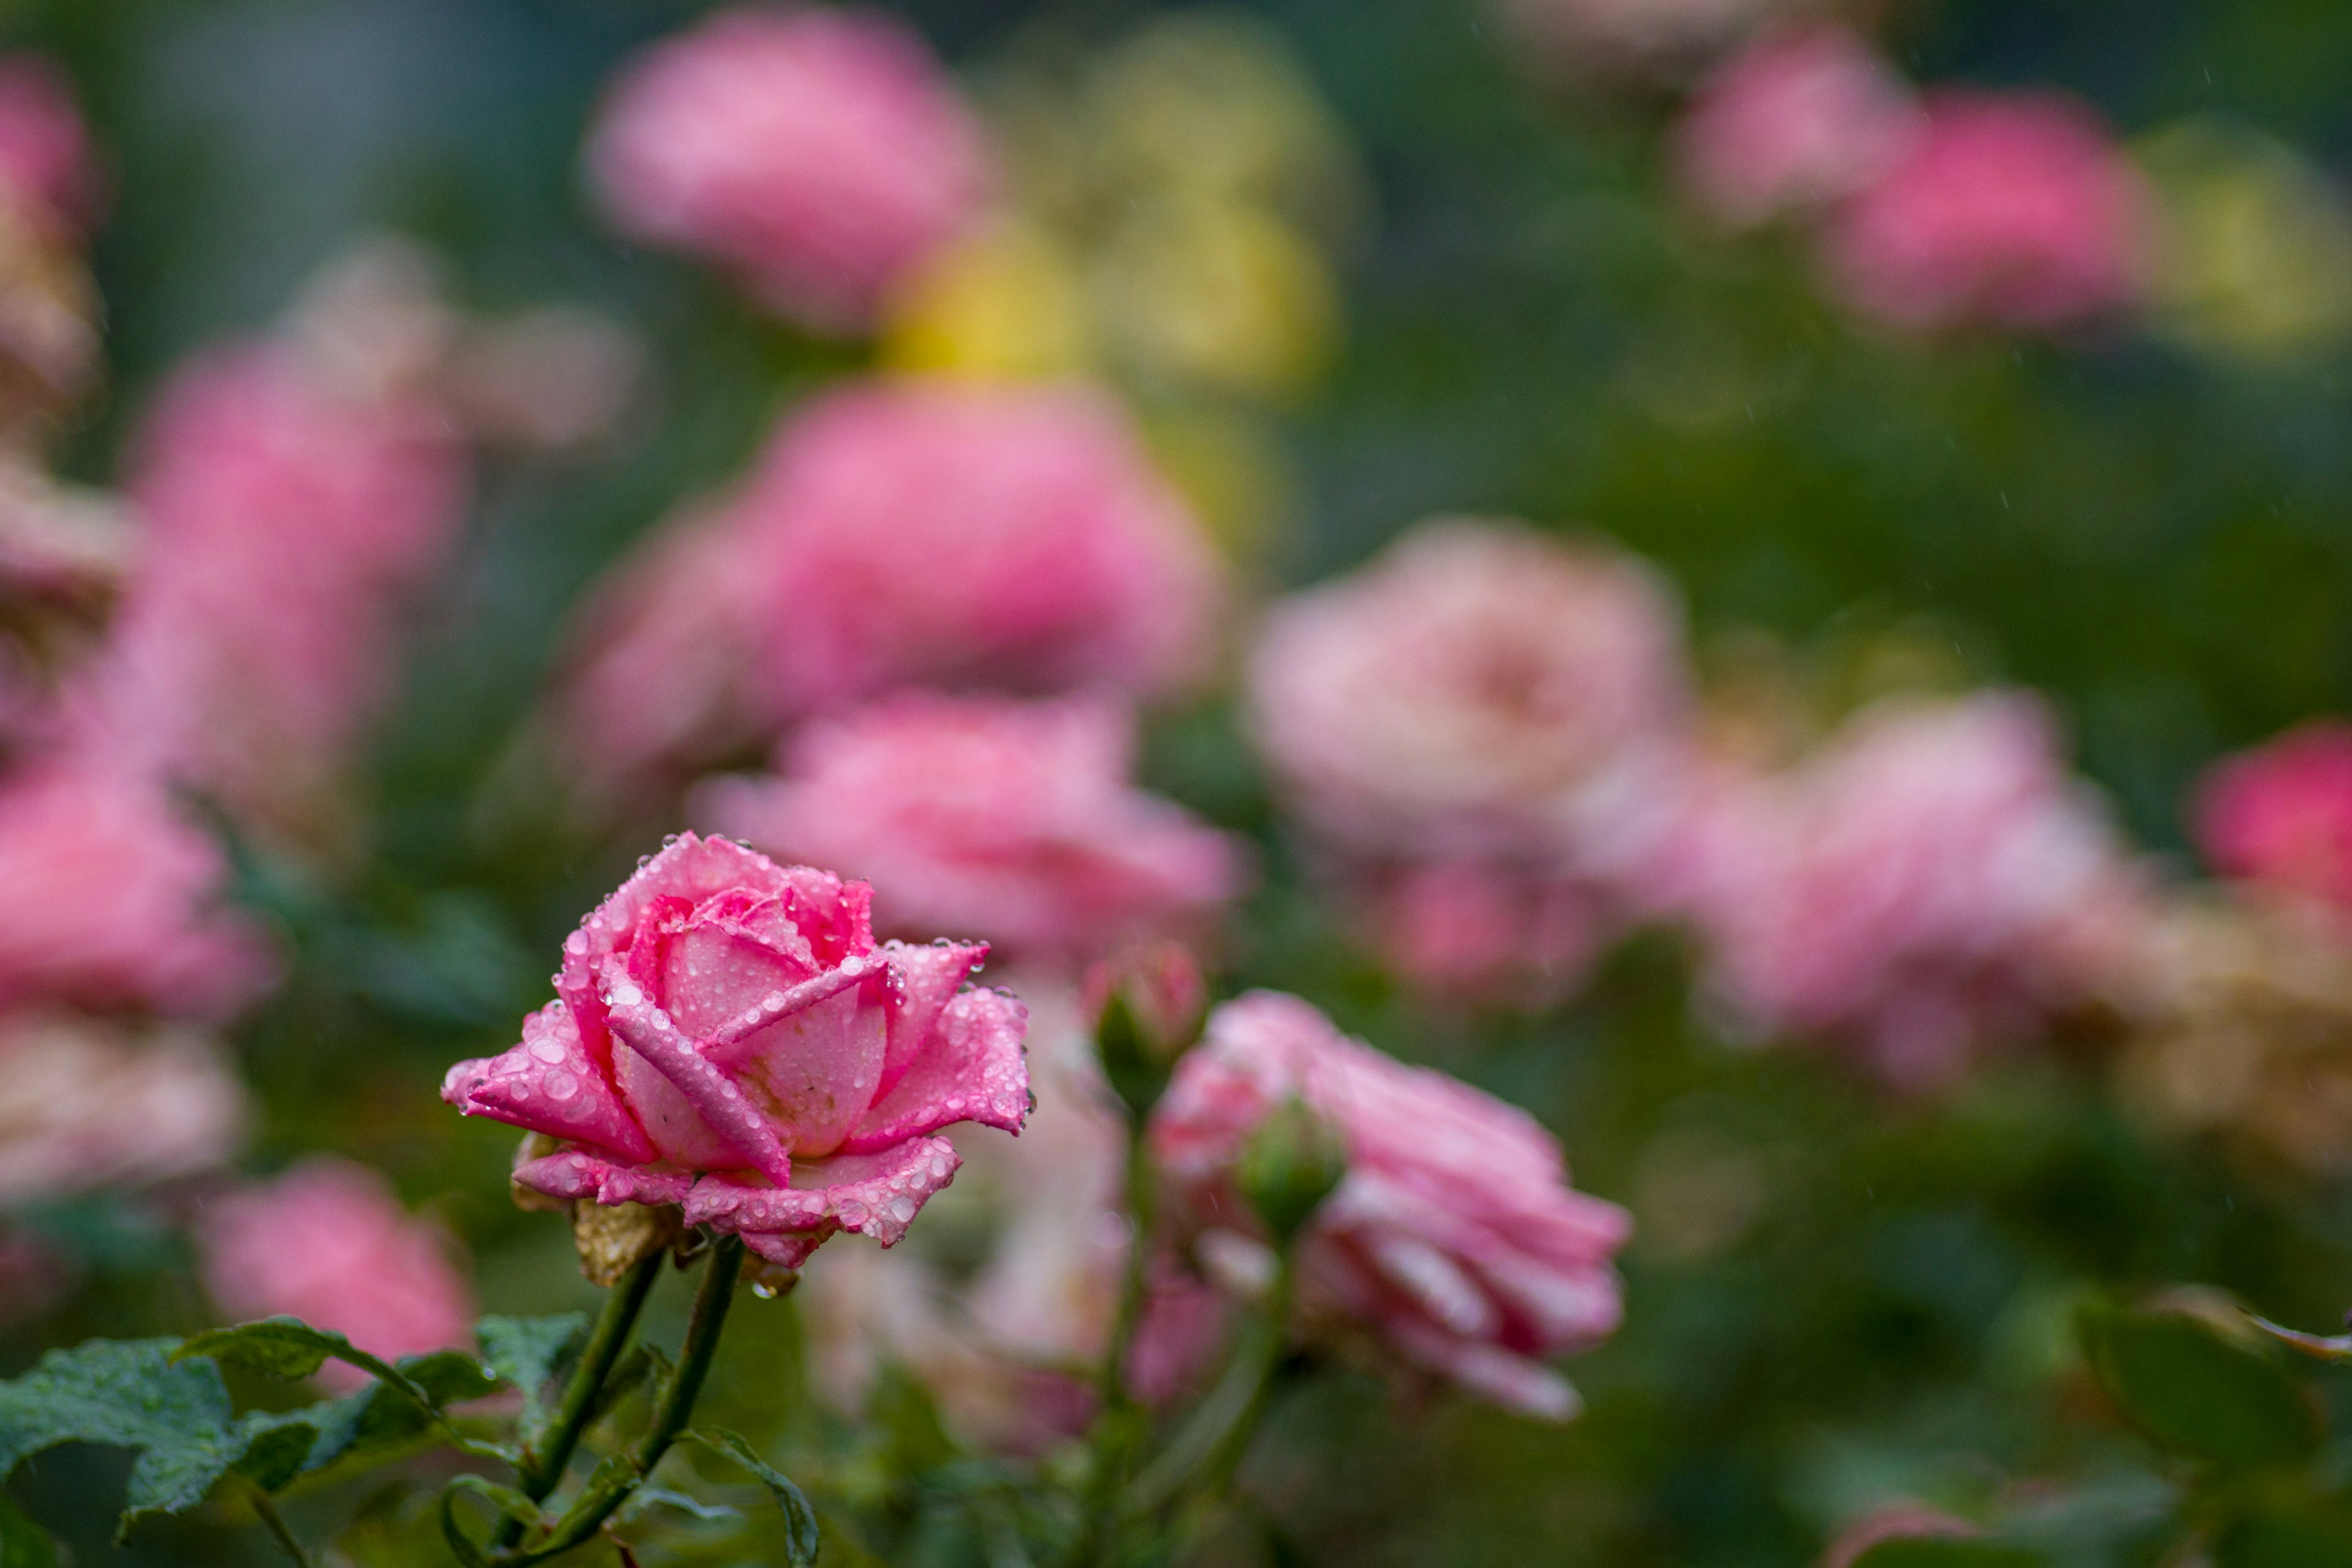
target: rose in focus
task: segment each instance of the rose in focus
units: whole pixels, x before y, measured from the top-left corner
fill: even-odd
[[[1296,1098],[1338,1130],[1347,1147],[1348,1173],[1297,1241],[1299,1306],[1309,1318],[1338,1319],[1371,1331],[1412,1363],[1517,1411],[1559,1420],[1578,1409],[1575,1390],[1545,1362],[1607,1337],[1618,1325],[1622,1301],[1611,1260],[1631,1234],[1624,1210],[1571,1189],[1559,1143],[1528,1114],[1442,1074],[1405,1067],[1340,1034],[1321,1013],[1297,998],[1260,991],[1215,1010],[1202,1044],[1184,1058],[1150,1124],[1152,1152],[1198,1225],[1221,1230],[1246,1226],[1233,1177],[1246,1143],[1272,1114]]]
[[[687,834],[650,859],[566,941],[556,1000],[525,1021],[522,1042],[498,1058],[457,1063],[445,1080],[443,1097],[465,1113],[488,1115],[562,1144],[516,1168],[518,1185],[562,1200],[682,1206],[686,1222],[738,1234],[768,1262],[796,1268],[826,1237],[847,1229],[894,1244],[927,1198],[951,1180],[960,1160],[940,1130],[962,1121],[1018,1131],[1029,1106],[1022,1004],[1003,993],[962,987],[987,952],[983,944],[874,942],[867,886],[805,867],[783,868],[731,842]]]

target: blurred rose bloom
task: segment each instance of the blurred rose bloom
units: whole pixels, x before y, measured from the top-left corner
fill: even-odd
[[[1676,608],[1667,589],[1641,564],[1600,544],[1563,544],[1511,524],[1457,518],[1423,525],[1357,574],[1297,595],[1270,610],[1248,664],[1252,732],[1289,800],[1318,843],[1370,880],[1374,921],[1408,973],[1494,973],[1519,966],[1572,980],[1593,942],[1632,915],[1664,905],[1685,791],[1688,702]]]
[[[2200,786],[2195,812],[2198,845],[2209,863],[2225,876],[2352,914],[2352,723],[2328,719],[2306,724],[2217,764]]]
[[[725,11],[653,47],[620,77],[593,132],[587,156],[592,179],[616,224],[639,240],[706,258],[734,272],[771,309],[815,328],[842,331],[866,325],[888,290],[974,218],[991,184],[984,133],[919,36],[881,11],[781,6]]]
[[[179,813],[163,787],[114,759],[77,752],[32,763],[0,784],[0,1007],[54,999],[97,1008],[139,1007],[169,1016],[216,1019],[236,1010],[268,982],[270,967],[267,947],[254,925],[221,906],[229,868],[214,840]]]
[[[132,458],[130,491],[147,521],[147,547],[128,587],[96,700],[100,721],[182,784],[215,799],[249,827],[303,842],[314,837],[362,726],[390,694],[394,607],[442,560],[463,517],[466,469],[442,420],[429,405],[398,399],[355,401],[318,382],[291,353],[261,345],[213,353],[176,374],[146,421]]]
[[[1920,112],[1908,86],[1859,37],[1840,26],[1815,26],[1769,37],[1730,62],[1705,83],[1676,132],[1676,154],[1683,184],[1702,212],[1727,228],[1748,228],[1788,213],[1817,209],[1865,187],[1902,157],[1919,129]]]
[[[1242,1224],[1232,1173],[1248,1139],[1274,1110],[1297,1095],[1338,1129],[1347,1144],[1349,1173],[1298,1240],[1299,1304],[1309,1317],[1335,1317],[1370,1331],[1409,1361],[1508,1407],[1544,1418],[1565,1419],[1579,1407],[1574,1389],[1544,1362],[1602,1340],[1618,1326],[1622,1303],[1611,1260],[1631,1232],[1624,1210],[1571,1189],[1559,1143],[1527,1113],[1439,1073],[1407,1068],[1337,1031],[1325,1016],[1297,998],[1259,991],[1216,1010],[1202,1045],[1181,1059],[1173,1085],[1152,1116],[1151,1144],[1170,1182],[1204,1225]]]
[[[54,61],[34,54],[0,55],[0,197],[19,219],[74,236],[97,216],[101,202],[102,184],[71,83]]]
[[[591,610],[583,658],[562,699],[579,765],[603,781],[628,781],[656,764],[723,752],[772,737],[793,721],[914,684],[1049,693],[1095,687],[1142,697],[1161,693],[1200,673],[1210,654],[1221,576],[1198,523],[1149,463],[1123,414],[1108,398],[1077,388],[987,387],[912,381],[871,383],[826,395],[788,420],[749,482],[720,508],[690,516],[658,538]]]
[[[1834,214],[1822,237],[1829,279],[1839,296],[1862,314],[1903,329],[1929,331],[1970,325],[2047,331],[2069,328],[2132,306],[2141,300],[2153,216],[2151,198],[2139,174],[2090,110],[2053,94],[1943,91],[1927,96],[1924,121],[1900,161]]]
[[[782,868],[731,842],[682,835],[647,862],[566,941],[556,1001],[525,1020],[522,1041],[498,1058],[457,1063],[442,1089],[450,1104],[561,1142],[562,1147],[517,1167],[517,1184],[557,1199],[683,1206],[686,1223],[738,1234],[765,1260],[795,1268],[824,1240],[845,1228],[895,1244],[925,1202],[950,1181],[960,1161],[941,1130],[967,1120],[1017,1132],[1028,1108],[1022,1003],[1002,993],[963,986],[988,950],[983,943],[875,944],[869,921],[870,888],[805,867]]]
[[[26,1010],[0,1016],[0,1208],[40,1202],[96,1189],[151,1185],[217,1165],[234,1152],[247,1122],[247,1101],[241,1086],[204,1036],[183,1028],[145,1026],[51,1010]]]
[[[387,1360],[469,1343],[476,1308],[471,1290],[453,1257],[454,1244],[438,1226],[407,1214],[383,1176],[351,1162],[321,1156],[298,1163],[274,1181],[207,1203],[196,1229],[206,1289],[225,1315],[237,1321],[286,1314],[346,1336],[355,1346]],[[337,1393],[356,1390],[369,1380],[360,1370],[331,1360],[318,1376]]]
[[[1957,1078],[1982,1049],[2032,1036],[2053,1015],[2080,1005],[2105,984],[2140,916],[2140,883],[2098,803],[2068,774],[2041,703],[2023,693],[1999,692],[1950,702],[1889,702],[1866,710],[1819,752],[1783,773],[1727,779],[1701,827],[1696,917],[1709,947],[1711,989],[1744,1029],[1765,1035],[1822,1036],[1852,1046],[1893,1086],[1928,1089]]]
[[[1633,74],[1678,78],[1737,44],[1747,33],[1794,8],[1789,0],[1494,0],[1505,24],[1549,69],[1573,76]]]
[[[1080,962],[1141,937],[1197,927],[1240,889],[1243,868],[1239,846],[1171,803],[1132,787],[1133,720],[1116,703],[1080,698],[1035,702],[909,693],[840,720],[812,723],[790,744],[779,780],[716,780],[699,793],[697,817],[782,858],[849,868],[873,883],[897,932],[946,929],[971,932],[1023,958]]]
[[[101,373],[100,302],[82,257],[84,231],[100,207],[101,183],[69,82],[55,63],[40,56],[0,55],[0,430],[10,430],[35,416],[58,413],[89,391]]]

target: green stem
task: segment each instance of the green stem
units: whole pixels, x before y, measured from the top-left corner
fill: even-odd
[[[265,1489],[256,1484],[252,1486],[251,1500],[255,1512],[269,1531],[283,1552],[300,1568],[310,1568],[311,1559],[294,1535]]]
[[[635,1263],[610,1290],[559,1403],[526,1437],[520,1470],[520,1489],[535,1502],[543,1500],[561,1482],[579,1442],[592,1420],[599,1394],[622,1353],[667,1253],[666,1247]],[[520,1541],[524,1528],[520,1521],[503,1521],[494,1543],[509,1548]]]
[[[1081,1568],[1108,1560],[1138,1424],[1125,1375],[1146,1302],[1155,1205],[1154,1174],[1141,1127],[1130,1121],[1125,1163],[1124,1200],[1131,1229],[1118,1303],[1107,1352],[1097,1376],[1100,1409],[1088,1437],[1092,1460],[1082,1501],[1082,1523],[1071,1560]]]
[[[717,1242],[698,1290],[678,1363],[656,1405],[652,1423],[622,1464],[607,1460],[545,1539],[502,1561],[517,1566],[542,1561],[586,1542],[654,1469],[688,1423],[709,1370],[744,1260],[745,1247],[739,1237],[728,1236]]]
[[[1128,1511],[1132,1518],[1152,1515],[1191,1489],[1211,1498],[1223,1496],[1261,1418],[1287,1338],[1287,1323],[1293,1291],[1293,1268],[1286,1251],[1279,1259],[1275,1279],[1232,1364],[1187,1423],[1139,1479],[1129,1496]]]

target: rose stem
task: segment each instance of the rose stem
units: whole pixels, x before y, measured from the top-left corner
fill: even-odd
[[[1129,1450],[1134,1443],[1132,1407],[1125,1372],[1140,1323],[1147,1290],[1150,1235],[1154,1220],[1154,1174],[1141,1127],[1130,1121],[1125,1164],[1125,1202],[1130,1224],[1129,1244],[1111,1338],[1097,1377],[1100,1409],[1092,1436],[1093,1462],[1088,1474],[1082,1531],[1073,1558],[1079,1564],[1092,1563],[1107,1550]]]
[[[595,1408],[597,1396],[620,1357],[667,1250],[662,1247],[634,1265],[609,1291],[558,1405],[527,1438],[520,1469],[522,1490],[535,1502],[542,1500],[558,1486]],[[510,1547],[520,1540],[524,1527],[519,1520],[503,1521],[495,1543]]]
[[[629,1465],[583,1493],[557,1523],[548,1540],[531,1544],[514,1563],[537,1563],[585,1542],[654,1469],[690,1417],[717,1348],[744,1259],[745,1247],[739,1237],[726,1236],[716,1243],[697,1296],[677,1365],[658,1402],[652,1422],[633,1452]]]
[[[285,1554],[301,1568],[310,1568],[311,1559],[292,1532],[266,1490],[255,1483],[252,1487],[251,1501],[256,1513]]]
[[[1232,1364],[1185,1426],[1136,1482],[1130,1500],[1130,1513],[1145,1516],[1167,1505],[1198,1479],[1205,1496],[1223,1496],[1261,1417],[1286,1342],[1295,1272],[1287,1249],[1279,1256],[1276,1270],[1258,1314],[1244,1336]]]

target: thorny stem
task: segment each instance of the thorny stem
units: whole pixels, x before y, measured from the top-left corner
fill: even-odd
[[[282,1552],[300,1568],[311,1568],[311,1559],[297,1539],[268,1494],[259,1485],[251,1486],[251,1501],[256,1514],[270,1533]]]
[[[621,1355],[667,1252],[666,1247],[639,1261],[611,1289],[558,1405],[527,1437],[520,1469],[521,1489],[535,1502],[543,1500],[561,1481],[580,1440],[591,1422],[599,1394]],[[520,1540],[524,1526],[519,1520],[503,1521],[495,1541],[499,1547],[510,1547]]]
[[[1072,1558],[1082,1568],[1106,1559],[1135,1436],[1135,1414],[1125,1374],[1143,1312],[1148,1286],[1150,1235],[1154,1218],[1154,1174],[1141,1125],[1130,1122],[1126,1159],[1124,1197],[1131,1232],[1119,1299],[1107,1352],[1097,1373],[1099,1409],[1090,1437],[1091,1461],[1083,1504],[1081,1531]]]

